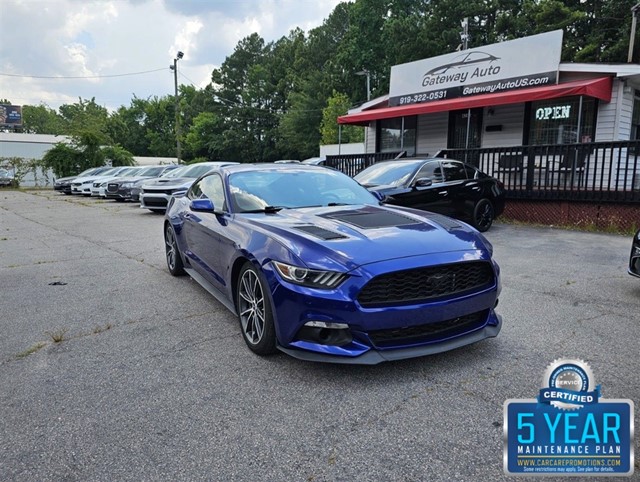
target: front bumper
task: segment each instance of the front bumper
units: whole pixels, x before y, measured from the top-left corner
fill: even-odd
[[[495,319],[494,324],[487,323],[484,327],[468,334],[436,343],[419,346],[390,350],[381,351],[373,349],[368,350],[357,356],[338,356],[333,354],[294,348],[286,348],[278,344],[277,348],[290,356],[307,361],[343,364],[352,364],[373,365],[388,361],[394,361],[436,354],[452,350],[490,338],[497,336],[502,326],[502,317],[492,311],[492,315]]]
[[[166,210],[169,201],[172,195],[167,193],[150,191],[142,191],[140,194],[140,207],[143,208],[153,210]]]
[[[492,285],[464,295],[454,295],[431,301],[424,301],[384,307],[366,308],[360,305],[357,298],[361,288],[372,278],[380,274],[425,266],[463,262],[474,256],[481,261],[480,251],[431,255],[379,263],[360,268],[336,290],[326,291],[306,288],[285,282],[267,265],[263,269],[270,285],[276,330],[280,350],[294,357],[306,360],[350,364],[376,364],[384,361],[404,359],[443,352],[496,336],[501,329],[502,319],[494,310],[500,293],[499,268],[491,260],[483,259],[494,267],[495,279]],[[347,325],[351,341],[339,344],[327,344],[301,335],[304,325],[312,321]]]

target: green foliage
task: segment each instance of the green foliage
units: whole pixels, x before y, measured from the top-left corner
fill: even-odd
[[[202,112],[196,116],[184,142],[185,150],[189,158],[201,158],[207,160],[223,160],[224,148],[221,142],[224,125],[223,119],[213,112]]]
[[[63,135],[67,132],[65,122],[61,115],[44,104],[36,106],[25,105],[22,109],[23,131],[28,133],[41,134]]]
[[[340,134],[337,118],[347,113],[349,105],[349,100],[346,94],[339,93],[334,91],[333,96],[329,99],[327,107],[323,110],[322,117],[321,131],[323,144],[337,144],[340,139],[340,143],[361,142],[364,140],[364,128],[350,125],[343,125]]]
[[[43,165],[53,171],[56,177],[65,177],[74,175],[84,170],[84,157],[81,151],[68,144],[59,142],[43,156]]]
[[[62,117],[67,125],[67,133],[73,135],[77,135],[87,131],[92,131],[106,136],[107,129],[108,111],[105,107],[100,106],[96,103],[94,98],[88,101],[80,98],[78,102],[74,104],[66,104],[61,106],[59,110]]]
[[[113,166],[131,166],[135,165],[135,161],[132,154],[128,151],[122,147],[118,145],[114,145],[110,146],[106,146],[101,149],[102,154],[105,160],[109,162]]]

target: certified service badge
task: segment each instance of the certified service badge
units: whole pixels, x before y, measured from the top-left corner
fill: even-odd
[[[546,369],[537,399],[508,399],[504,405],[504,470],[507,475],[531,475],[598,476],[609,475],[628,476],[633,474],[634,466],[633,437],[634,406],[631,400],[602,399],[600,392],[600,386],[596,385],[593,373],[588,364],[581,360],[560,359],[553,362]]]

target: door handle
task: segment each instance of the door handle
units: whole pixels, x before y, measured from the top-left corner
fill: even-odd
[[[448,191],[441,191],[437,193],[440,195],[446,196],[448,195]]]

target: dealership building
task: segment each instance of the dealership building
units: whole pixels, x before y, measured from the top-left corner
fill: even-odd
[[[365,126],[365,154],[376,156],[374,160],[397,154],[404,156],[440,156],[464,160],[501,179],[507,187],[510,199],[525,201],[543,200],[575,204],[580,201],[594,204],[613,203],[636,211],[637,224],[640,199],[640,167],[636,153],[640,148],[640,64],[566,63],[560,61],[563,31],[550,32],[394,66],[391,70],[389,94],[365,103],[338,118],[338,123]]]

